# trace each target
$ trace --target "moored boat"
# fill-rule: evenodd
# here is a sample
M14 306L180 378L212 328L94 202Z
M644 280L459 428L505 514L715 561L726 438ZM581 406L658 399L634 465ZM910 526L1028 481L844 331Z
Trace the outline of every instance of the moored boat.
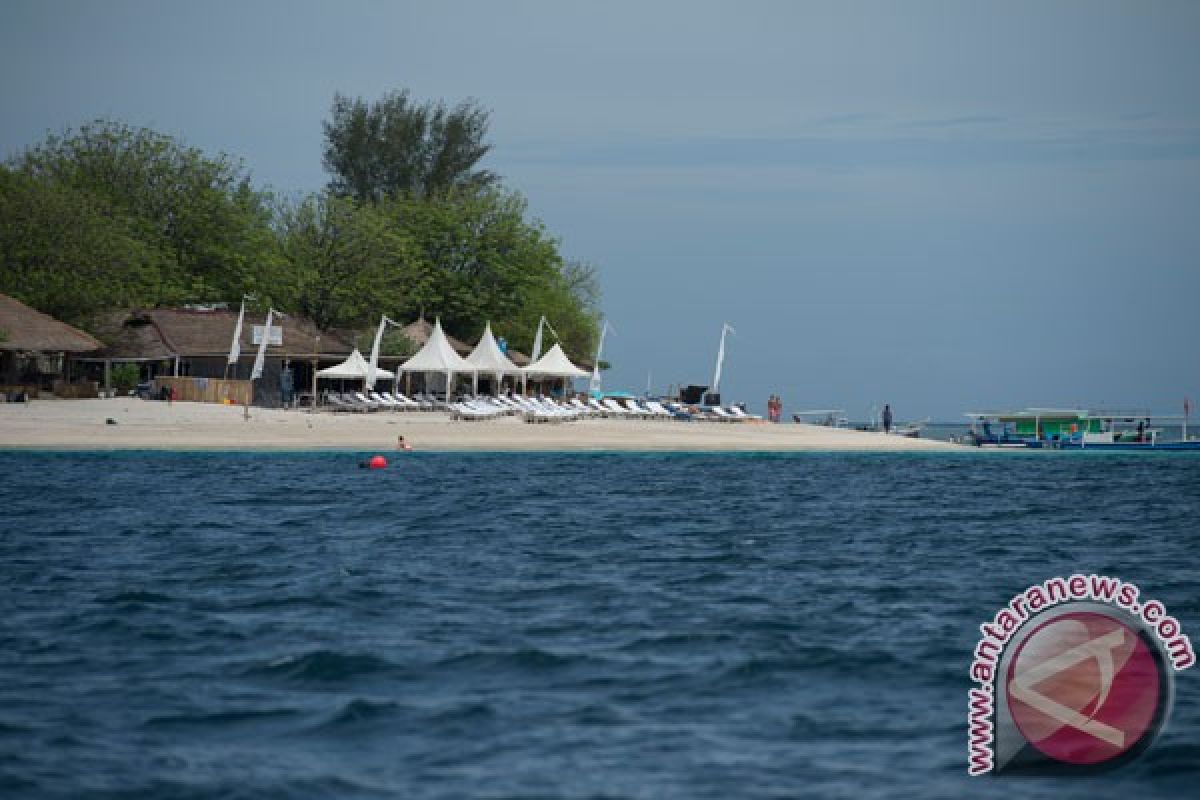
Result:
M1187 418L1158 415L1152 417L1160 422L1182 421L1181 436L1176 441L1164 438L1162 428L1154 427L1151 414L1147 412L1090 411L1081 409L1029 408L1024 410L997 412L969 412L965 415L971 420L971 430L958 441L982 447L1016 448L1141 451L1154 450L1200 450L1200 439L1187 438Z

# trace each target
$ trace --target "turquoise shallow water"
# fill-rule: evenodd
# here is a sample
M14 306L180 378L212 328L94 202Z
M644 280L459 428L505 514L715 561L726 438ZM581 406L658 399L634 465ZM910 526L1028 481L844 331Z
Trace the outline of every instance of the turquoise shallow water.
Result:
M378 473L357 469L358 454L0 453L0 795L8 797L648 797L1186 797L1200 777L1200 672L1180 674L1171 725L1144 759L1092 780L966 778L966 670L981 622L1029 583L1078 571L1119 575L1164 601L1193 636L1200 630L1200 457L1147 455L485 455L415 454Z

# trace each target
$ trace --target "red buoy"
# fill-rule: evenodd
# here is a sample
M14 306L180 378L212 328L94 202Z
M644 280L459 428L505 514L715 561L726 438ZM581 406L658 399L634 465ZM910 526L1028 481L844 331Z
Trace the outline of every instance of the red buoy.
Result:
M375 455L368 460L368 467L371 469L383 469L387 467L387 460L381 455Z

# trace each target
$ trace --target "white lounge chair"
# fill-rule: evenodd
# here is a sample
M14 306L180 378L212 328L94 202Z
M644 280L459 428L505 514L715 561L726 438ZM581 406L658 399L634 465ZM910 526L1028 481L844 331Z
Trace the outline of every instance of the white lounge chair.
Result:
M601 400L602 405L609 410L620 416L628 417L633 415L633 412L617 403L615 399L610 397L606 397Z
M492 399L498 406L507 410L508 413L518 413L522 410L515 400L506 396L499 396Z
M456 403L447 404L452 419L465 420L479 420L491 418L494 415L490 412L480 410L465 403Z
M397 402L403 409L411 411L416 410L420 410L421 404L399 392L394 391L385 394Z
M658 401L648 400L645 403L646 408L657 417L665 419L674 417L675 416L673 412L662 406Z
M368 411L373 410L374 406L370 403L358 399L353 392L344 392L339 396L344 405L353 409L363 411Z
M600 413L595 409L591 408L578 397L572 397L569 402L569 406L580 413L581 416L592 416Z
M367 411L367 408L358 404L350 403L346 401L336 392L331 392L326 395L326 402L329 408L334 411Z
M353 400L366 406L370 410L377 410L383 408L385 404L369 399L363 392L360 391L352 393Z
M587 401L587 406L602 417L613 416L615 412L613 412L600 403L596 397L589 397Z
M734 416L721 407L719 406L712 406L709 410L717 420L724 422L734 422L738 421L738 418Z
M738 406L734 405L729 407L729 412L736 418L744 420L760 420L763 418L759 415L748 414Z
M652 412L638 404L637 400L632 398L625 398L624 403L626 408L635 415L645 419L649 419L655 416Z
M399 410L400 404L378 392L374 391L367 392L367 397L372 401L379 403L381 407L391 411Z
M445 402L427 393L418 393L413 396L422 406L426 410L434 410L446 408Z

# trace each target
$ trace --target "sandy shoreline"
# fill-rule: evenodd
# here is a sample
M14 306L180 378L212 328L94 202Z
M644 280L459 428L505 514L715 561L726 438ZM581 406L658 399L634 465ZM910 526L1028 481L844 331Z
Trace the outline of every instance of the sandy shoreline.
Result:
M27 404L0 404L0 448L21 449L296 450L339 449L391 450L401 434L417 449L443 451L945 451L964 449L948 443L808 425L594 419L556 424L529 424L514 416L484 421L454 421L442 412L317 413L251 408L248 421L240 408L197 403L168 403L119 398L80 400L40 399Z

